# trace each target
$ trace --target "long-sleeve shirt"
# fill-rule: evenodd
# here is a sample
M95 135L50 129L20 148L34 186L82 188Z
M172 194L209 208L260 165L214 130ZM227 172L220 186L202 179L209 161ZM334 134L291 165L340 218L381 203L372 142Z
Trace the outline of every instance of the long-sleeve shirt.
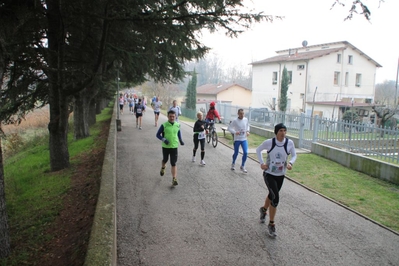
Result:
M163 142L162 146L166 148L177 148L179 143L183 143L180 130L180 124L177 122L171 123L168 121L161 125L156 134L156 137L162 141L164 140L162 139L167 139L169 142L169 144L166 144ZM173 133L177 131L177 134Z
M275 145L273 148L273 138L265 141L257 147L256 151L258 159L261 165L265 163L263 159L262 152L265 149L268 153L266 165L268 165L268 169L264 172L274 175L278 176L280 175L284 175L286 171L288 156L291 155L289 162L293 165L295 162L297 157L295 147L293 141L289 139L284 138L280 143L275 137ZM288 139L286 150L284 146L286 141Z
M234 135L234 141L242 141L247 139L247 132L251 131L250 130L248 119L245 117L244 117L241 119L238 118L234 120L229 124L228 129L229 132ZM238 132L240 132L240 134L235 134Z

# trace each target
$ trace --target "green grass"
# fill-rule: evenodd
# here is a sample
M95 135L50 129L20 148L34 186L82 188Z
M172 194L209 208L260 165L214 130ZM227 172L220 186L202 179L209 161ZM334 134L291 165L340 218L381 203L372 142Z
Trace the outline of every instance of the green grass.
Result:
M6 199L6 203L12 248L10 257L6 259L0 260L0 265L18 265L25 264L30 256L38 251L37 248L46 241L53 237L44 233L49 225L57 217L63 206L63 196L69 191L71 184L71 178L74 168L78 161L72 157L80 154L89 152L96 144L94 140L100 134L101 123L111 119L112 113L112 106L103 110L101 114L97 116L97 123L90 128L91 137L79 140L73 140L72 132L68 135L68 145L71 161L71 167L62 171L54 172L50 172L50 167L48 143L48 136L36 137L33 141L26 143L23 149L14 156L5 159L4 166ZM25 243L21 245L14 246L17 242L18 244Z
M399 186L350 169L337 163L313 154L298 154L297 160L292 171L288 171L287 175L292 179L299 183L304 185L362 214L393 230L399 232ZM255 134L250 134L248 138L248 144L249 148L257 148L266 138ZM228 145L233 146L233 140L231 134L227 133L225 137L222 132L218 132L219 140ZM256 154L250 154L251 157L257 159ZM183 117L178 118L183 121L193 121L191 120L183 120Z
M398 232L399 232L399 186L367 175L350 169L332 161L313 154L298 154L297 159L292 171L287 171L287 176L300 183L368 217ZM265 140L265 138L251 133L248 138L249 148L255 148ZM231 137L226 134L227 144L232 145ZM256 154L249 154L250 157L257 159ZM264 159L266 159L267 154L264 154Z
M394 230L399 232L399 186L367 175L347 168L339 164L313 154L299 154L292 171L288 171L287 175L294 180L324 195L337 201Z

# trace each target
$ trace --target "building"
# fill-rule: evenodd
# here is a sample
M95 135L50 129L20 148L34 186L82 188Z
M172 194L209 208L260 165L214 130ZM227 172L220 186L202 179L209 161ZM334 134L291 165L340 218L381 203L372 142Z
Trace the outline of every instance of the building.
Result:
M252 93L250 89L234 83L226 83L224 84L206 84L196 88L197 92L197 105L200 103L205 103L213 101L221 103L227 103L233 105L248 107L251 106L252 98Z
M310 46L304 41L302 47L278 51L276 56L252 63L253 80L252 84L252 107L267 107L274 110L278 110L278 103L281 91L280 87L282 74L284 67L287 69L290 81L287 95L288 99L287 111L292 112L311 114L333 119L340 118L345 111L352 108L357 111L360 116L368 116L374 101L376 69L382 66L353 45L346 41L328 43Z

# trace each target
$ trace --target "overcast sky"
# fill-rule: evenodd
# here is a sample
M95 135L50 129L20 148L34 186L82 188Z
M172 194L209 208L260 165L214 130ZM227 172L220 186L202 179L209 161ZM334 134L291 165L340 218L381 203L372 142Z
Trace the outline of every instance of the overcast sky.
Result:
M353 0L340 0L347 5L343 7L337 5L331 9L334 0L245 0L247 8L254 8L256 12L263 12L269 15L285 16L284 20L277 20L272 23L264 22L255 25L236 39L231 39L220 33L214 34L204 33L203 42L212 49L211 54L215 54L228 66L242 66L277 55L275 51L301 47L304 40L310 45L341 41L347 41L359 49L380 64L382 68L377 69L377 84L386 80L396 80L399 51L399 0L385 0L379 7L379 0L362 0L371 10L371 22L367 21L362 15L357 15L351 20L345 20Z

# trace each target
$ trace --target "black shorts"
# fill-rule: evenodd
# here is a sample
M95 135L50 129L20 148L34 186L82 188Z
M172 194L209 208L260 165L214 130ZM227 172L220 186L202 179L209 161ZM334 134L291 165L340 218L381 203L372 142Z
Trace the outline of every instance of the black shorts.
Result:
M168 162L169 156L170 158L170 162L171 166L176 166L176 164L178 156L178 148L168 148L162 147L163 157L163 162L166 163Z
M160 114L160 112L158 112L154 111L154 114L159 116Z
M142 117L142 113L138 114L140 113L136 113L136 118L141 117Z

